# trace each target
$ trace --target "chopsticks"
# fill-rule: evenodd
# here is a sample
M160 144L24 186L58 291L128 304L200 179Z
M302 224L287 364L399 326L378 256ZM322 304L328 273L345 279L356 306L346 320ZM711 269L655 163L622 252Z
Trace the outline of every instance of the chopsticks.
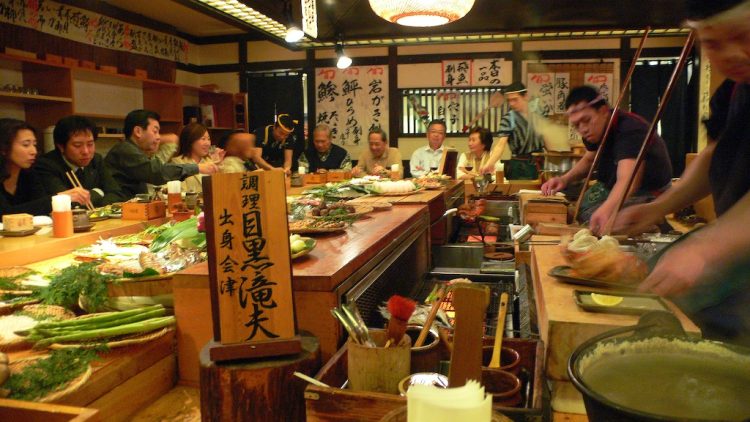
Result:
M80 181L77 177L74 171L69 171L65 173L74 188L79 188L84 189ZM94 207L90 200L84 204L89 211L94 211Z

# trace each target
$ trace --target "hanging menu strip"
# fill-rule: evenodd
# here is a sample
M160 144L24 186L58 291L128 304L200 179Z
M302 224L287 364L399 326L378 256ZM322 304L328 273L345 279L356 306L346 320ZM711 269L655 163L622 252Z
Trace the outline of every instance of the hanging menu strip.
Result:
M0 4L0 22L25 27L70 40L106 48L141 54L183 63L188 63L188 42L182 38L134 25L90 11L48 0L25 1L21 0L2 0Z

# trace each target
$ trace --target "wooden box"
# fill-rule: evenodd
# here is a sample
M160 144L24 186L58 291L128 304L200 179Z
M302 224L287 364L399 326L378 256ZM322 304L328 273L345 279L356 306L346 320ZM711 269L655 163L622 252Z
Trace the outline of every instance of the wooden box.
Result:
M73 67L74 67L78 66L79 62L79 60L75 58L68 57L64 57L63 59L63 63L68 66Z
M315 378L332 387L322 387L310 385L305 389L306 414L308 422L338 420L378 421L389 412L406 405L406 398L398 395L372 392L355 391L340 388L348 378L347 346L345 344L318 373ZM521 356L520 366L529 374L530 391L527 399L524 391L526 383L522 386L523 399L526 403L517 408L497 406L493 406L494 410L501 413L515 421L522 421L541 418L543 412L542 399L544 358L544 346L540 340L505 338L502 346L510 347L518 351ZM441 342L441 360L449 360L449 354ZM484 337L484 345L493 345L494 338ZM413 359L412 366L416 363Z
M122 210L122 219L125 220L143 220L142 221L165 217L166 215L166 204L162 201L153 201L148 203L142 202L129 202L123 203Z
M63 60L62 56L57 55L48 53L45 53L45 61L52 63L58 64L62 64Z
M8 47L5 47L5 54L20 57L35 59L37 59L37 54L34 52L27 51Z
M109 73L115 73L115 75L118 71L117 67L115 66L100 65L99 68L101 71Z
M523 208L522 223L527 224L534 225L538 223L545 223L566 224L568 210L567 202L563 200L552 198L546 199L532 199L524 202Z
M99 421L98 410L94 409L54 404L32 402L26 401L6 399L0 399L0 420L7 421L35 421L54 422L73 421L77 422L90 421Z
M305 174L304 177L304 183L307 184L315 184L326 183L328 180L328 173L313 173L311 174Z
M80 60L80 67L88 69L96 69L96 63L92 61L84 60ZM104 132L99 132L102 133Z
M351 179L351 171L339 170L330 170L327 174L327 182L337 182L346 180Z
M136 78L143 79L148 79L148 74L147 70L141 69L135 69L134 71L134 75Z

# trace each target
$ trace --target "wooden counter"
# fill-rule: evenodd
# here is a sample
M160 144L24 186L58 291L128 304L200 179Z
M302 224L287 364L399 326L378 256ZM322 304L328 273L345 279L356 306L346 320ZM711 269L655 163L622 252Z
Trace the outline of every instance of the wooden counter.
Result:
M383 293L395 288L402 294L408 294L412 286L428 269L430 261L429 250L429 215L424 205L393 206L391 210L372 213L354 223L346 232L317 236L317 246L310 254L293 262L293 284L297 329L310 332L319 338L323 363L327 361L343 342L344 328L330 315L330 309L344 302L357 302L364 314L377 301L388 299L372 295L372 287ZM176 274L173 279L175 314L177 318L180 384L198 385L199 353L204 344L212 338L208 269L207 264L199 264Z
M168 219L161 218L148 221L138 221L115 219L110 219L97 222L91 231L82 233L77 233L70 237L64 238L54 238L51 231L45 234L38 234L22 237L0 237L0 255L2 259L0 266L20 266L45 260L67 254L77 248L91 244L97 241L98 239L139 232L147 225L161 225Z
M561 282L547 273L555 266L566 264L557 245L536 245L531 247L532 275L534 291L539 319L540 334L547 348L546 372L549 379L567 381L567 361L574 350L587 339L604 332L621 326L636 325L639 316L587 312L580 309L574 302L573 291L577 289L589 289L585 286L578 286ZM700 330L672 303L665 300L670 308L682 323L684 329L691 334L700 336ZM534 236L533 240L558 239L554 237Z

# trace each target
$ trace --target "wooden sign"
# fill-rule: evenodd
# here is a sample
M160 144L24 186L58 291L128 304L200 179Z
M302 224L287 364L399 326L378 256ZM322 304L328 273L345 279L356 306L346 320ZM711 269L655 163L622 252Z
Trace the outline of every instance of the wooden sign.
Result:
M291 263L286 212L279 212L278 204L285 204L285 176L282 170L218 174L203 178L206 232L214 335L214 343L210 349L211 359L216 361L251 357L270 356L297 353L302 350L296 332L291 281Z

